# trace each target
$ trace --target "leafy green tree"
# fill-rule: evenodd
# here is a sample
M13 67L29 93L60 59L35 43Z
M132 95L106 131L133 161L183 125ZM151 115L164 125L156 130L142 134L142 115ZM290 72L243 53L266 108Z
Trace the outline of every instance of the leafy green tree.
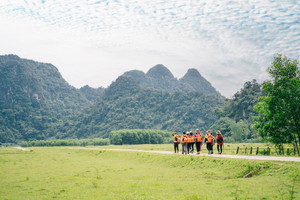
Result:
M232 126L236 123L233 120L227 117L223 117L221 118L214 123L210 128L213 133L214 133L219 130L220 132L221 130L222 135L225 137L231 137L232 134L231 131Z
M248 138L250 134L250 131L248 125L245 120L241 120L237 123L232 124L230 128L231 128L232 139L233 138L236 142L245 142Z
M226 135L226 141L233 142L255 142L259 141L259 136L257 130L250 128L254 125L253 118L259 114L254 110L253 106L258 102L259 97L266 95L266 92L262 91L261 86L254 78L252 81L248 81L244 83L243 88L239 91L235 93L231 99L226 99L224 107L219 107L214 110L214 114L219 118L211 128L212 129L220 129L220 131ZM223 120L226 119L226 121Z
M261 90L261 85L254 79L250 81L245 82L243 87L241 90L234 94L233 98L227 100L225 105L223 109L223 116L224 115L238 122L241 120L248 120L252 123L254 116L257 116L257 112L253 109L253 107L257 102L259 98L259 97L263 95L263 93ZM215 110L216 114L220 115L221 114L222 114L220 110Z
M292 60L279 54L274 57L272 65L267 70L272 79L271 81L263 85L263 90L267 92L268 95L260 98L258 103L254 107L259 114L259 116L254 119L255 123L255 128L259 130L259 132L263 139L271 142L280 147L285 143L291 143L295 145L299 153L300 129L300 82L298 62L297 60Z

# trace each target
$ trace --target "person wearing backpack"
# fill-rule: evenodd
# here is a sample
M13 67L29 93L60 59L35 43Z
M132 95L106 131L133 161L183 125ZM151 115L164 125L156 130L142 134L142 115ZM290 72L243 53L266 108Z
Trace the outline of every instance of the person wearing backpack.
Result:
M217 146L218 154L222 154L223 144L223 137L220 131L217 131L217 137L216 135L217 142Z
M202 144L203 140L202 135L197 128L195 135L196 140L196 144L197 154L200 154Z
M207 135L205 137L205 141L207 146L208 152L208 154L213 154L214 137L211 133L209 129L207 132Z
M181 139L179 135L175 132L173 133L174 139L174 153L179 153L179 144Z

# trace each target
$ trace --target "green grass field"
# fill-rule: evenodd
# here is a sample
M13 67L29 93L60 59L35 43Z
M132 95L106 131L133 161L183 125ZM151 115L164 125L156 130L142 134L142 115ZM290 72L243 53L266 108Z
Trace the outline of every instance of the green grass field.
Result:
M300 199L300 168L299 163L289 162L251 161L247 160L177 155L169 155L135 152L125 152L59 148L51 147L36 147L27 152L12 148L0 148L0 199L283 199ZM144 149L158 150L170 150L170 146L160 145L143 145ZM250 178L243 178L249 171L254 175ZM133 149L138 147L129 146Z

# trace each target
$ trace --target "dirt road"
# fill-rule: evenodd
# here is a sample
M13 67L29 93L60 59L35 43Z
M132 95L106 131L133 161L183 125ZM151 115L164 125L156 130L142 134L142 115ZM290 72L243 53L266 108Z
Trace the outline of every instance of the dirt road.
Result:
M256 160L275 161L281 161L296 162L300 162L300 157L285 157L265 156L256 156L236 155L227 155L223 154L221 155L217 154L213 154L209 155L206 153L201 153L200 155L196 154L190 154L187 156L199 156L218 157L224 158L243 159ZM96 150L111 151L123 151L142 152L150 153L169 154L174 154L173 152L167 151L144 150L124 149L107 149L97 148L77 147L63 147L61 148L76 149ZM29 150L21 147L15 147L15 148L26 151ZM179 154L175 154L178 155L182 155L180 152Z
M213 154L201 153L200 155L196 154L190 154L188 155L195 156L199 156L218 157L225 158L242 159L257 160L283 161L300 162L300 157L284 157L266 156L255 156L237 155L227 155L223 154L221 155L217 154ZM68 148L75 149L82 149L99 150L118 151L125 151L144 152L150 153L169 154L174 154L173 152L168 151L164 151L146 150L142 150L124 149L108 149L94 148L76 147L70 147ZM179 154L175 154L177 155L182 155L180 152Z
M21 147L16 147L14 148L19 149L24 151L28 151L30 149L26 149Z

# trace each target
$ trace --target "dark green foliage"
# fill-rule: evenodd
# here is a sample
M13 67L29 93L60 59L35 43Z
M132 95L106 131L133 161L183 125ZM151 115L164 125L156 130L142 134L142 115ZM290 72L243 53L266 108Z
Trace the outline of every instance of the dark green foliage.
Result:
M97 100L97 99L103 95L105 89L101 87L97 88L93 88L87 85L85 86L80 88L80 91L89 101L93 102Z
M61 76L57 69L53 65L49 64L35 62L30 60L22 59L14 55L0 56L0 138L0 142L16 142L21 140L44 139L55 136L57 124L70 117L73 113L82 109L83 107L88 105L89 101L75 88L69 85Z
M254 110L253 106L257 103L259 98L266 94L261 90L261 86L255 79L245 83L243 88L234 95L232 99L227 99L224 107L215 109L214 112L219 118L210 129L215 133L218 129L223 134L226 142L259 142L259 137L257 131L252 129L253 123L253 118L259 114Z
M79 90L69 85L61 76L56 67L52 65L19 58L17 55L0 56L0 142L13 143L24 141L52 139L109 137L110 131L124 129L154 129L180 132L198 128L203 131L209 128L217 119L213 111L217 107L221 107L225 100L217 93L213 95L208 95L199 89L204 78L191 69L180 83L168 69L161 65L155 66L146 74L136 70L126 73L121 76L106 89L101 88L95 89L85 86ZM187 83L198 86L192 89L186 86Z
M240 120L240 121L236 123L233 119L231 119L228 117L222 117L216 121L210 128L213 133L216 133L219 129L224 137L224 141L227 142L257 142L259 141L258 134L254 131L251 130L251 125L249 125L248 121L244 120Z
M23 141L21 144L22 147L29 147L46 146L100 146L109 145L109 139L80 139L82 140L74 139L66 139L64 140L43 140L27 141L29 142Z
M226 139L229 137L233 136L232 135L231 129L232 127L235 123L233 120L228 117L222 117L216 121L210 128L213 133L215 133L219 130Z
M171 143L173 142L173 138L171 137L171 133L167 131L153 130L133 129L126 129L124 130L112 131L109 136L111 145L112 144L118 145L127 144L154 144Z
M93 105L86 109L64 128L68 131L68 136L72 135L72 137L80 138L100 136L107 137L111 131L123 129L154 129L180 132L198 128L202 130L207 130L213 124L216 119L213 110L217 107L223 105L223 99L218 96L206 96L198 92L190 92L186 93L180 92L171 93L164 91L141 87L130 77L125 76L120 76L110 87L106 89L104 95Z
M206 95L221 95L206 79L202 77L198 70L194 69L189 69L188 72L178 81L184 86L182 86L184 91L196 91L201 92Z
M260 97L264 95L261 89L261 85L254 79L251 81L245 82L244 86L239 92L235 93L235 94L232 99L228 99L223 109L223 115L228 117L236 121L237 122L241 120L246 120L250 122L252 122L253 118L258 114L253 108L253 107L257 102L259 98Z
M272 64L267 71L271 75L272 81L265 84L262 89L268 93L268 95L261 98L255 107L256 111L259 112L259 116L255 120L255 128L259 130L260 135L266 140L271 142L280 147L281 147L283 143L292 143L297 147L299 155L300 129L300 72L297 60L292 60L279 54L275 57Z

